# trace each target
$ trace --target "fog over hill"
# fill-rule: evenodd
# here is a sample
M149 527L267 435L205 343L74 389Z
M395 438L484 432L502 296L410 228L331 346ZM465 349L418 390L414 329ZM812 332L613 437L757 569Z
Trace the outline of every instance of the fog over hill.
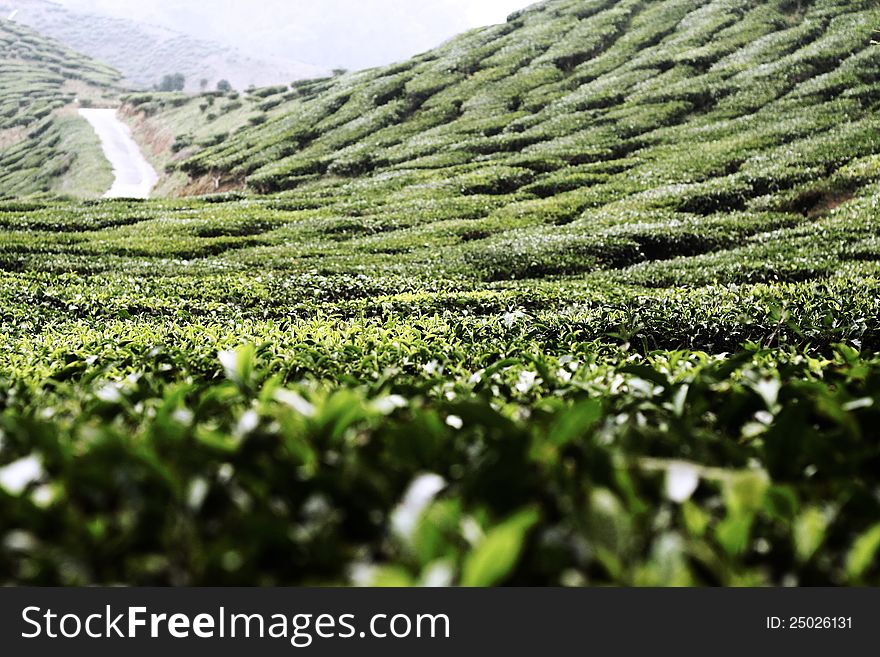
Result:
M548 0L499 24L469 31L402 62L261 89L193 94L152 91L124 94L121 113L164 180L150 199L74 202L53 197L68 161L59 150L70 130L48 134L86 80L113 91L114 73L17 25L0 25L0 121L10 116L8 139L22 138L20 119L35 126L0 165L23 184L0 185L0 586L260 586L757 587L880 586L880 81L879 0ZM378 1L366 3L397 30L422 8ZM252 13L265 15L281 3L251 1ZM335 17L335 34L356 23L352 15ZM34 174L48 176L45 190L32 190ZM203 3L220 14L233 4ZM278 14L277 32L294 35Z
M434 0L416 2L412 0L324 0L317 2L306 0L263 0L257 4L243 0L213 0L209 3L191 0L58 0L69 8L154 23L205 39L229 44L251 55L264 58L273 56L307 62L329 68L340 67L359 69L399 61L436 46L445 40L467 29L504 21L510 12L532 4L532 0Z
M12 16L16 22L26 25L78 51L107 63L122 71L131 84L150 88L168 74L181 73L186 77L188 90L198 90L203 79L211 88L221 79L228 79L236 88L284 83L297 79L325 75L329 69L278 56L258 56L243 52L231 44L214 41L209 37L193 36L187 27L200 21L210 11L203 5L187 4L193 11L190 22L164 21L163 26L150 18L161 18L163 14L144 11L147 3L121 2L103 4L94 2L68 3L68 7L46 0L0 0L0 15L5 19Z

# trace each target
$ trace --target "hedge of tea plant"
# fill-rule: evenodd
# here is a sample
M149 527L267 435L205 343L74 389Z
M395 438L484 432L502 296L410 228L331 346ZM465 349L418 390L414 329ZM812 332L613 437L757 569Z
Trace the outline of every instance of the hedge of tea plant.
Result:
M439 261L433 270L398 253L356 249L351 238L325 243L317 236L335 223L286 209L289 199L266 198L74 204L23 200L0 205L3 230L0 495L2 574L8 583L269 584L876 584L878 413L880 281L867 235L864 196L832 212L846 240L819 221L798 229L802 242L824 258L799 263L801 275L773 278L757 254L751 273L745 265L748 241L707 254L602 266L588 274L487 281L476 275L478 261L456 261L457 246L434 246ZM761 246L794 261L792 226ZM749 217L732 216L720 226L749 226ZM310 253L291 257L292 242Z
M109 67L86 57L19 24L0 20L0 198L45 192L83 197L100 196L112 184L112 173L101 152L97 137L85 121L76 116L77 103L115 102L121 75Z
M471 373L433 361L413 371L366 373L365 353L332 381L311 375L286 382L272 344L223 352L199 374L171 349L129 347L116 362L58 353L60 373L39 383L9 382L4 388L0 421L3 438L0 508L5 527L0 561L6 582L41 584L331 584L723 585L876 583L878 546L877 435L880 362L841 345L824 357L754 347L733 357L686 351L636 353L586 343L560 357L523 345L519 357L491 358ZM312 357L329 357L313 346ZM419 350L414 339L403 350Z
M870 32L880 17L873 2L550 1L401 64L254 94L260 103L274 101L261 125L239 128L213 145L181 142L189 174L213 176L240 191L193 199L70 203L41 197L0 201L0 582L16 584L766 585L880 585L880 225L880 145L876 120L878 79ZM153 95L128 99L158 120L202 114L183 101Z

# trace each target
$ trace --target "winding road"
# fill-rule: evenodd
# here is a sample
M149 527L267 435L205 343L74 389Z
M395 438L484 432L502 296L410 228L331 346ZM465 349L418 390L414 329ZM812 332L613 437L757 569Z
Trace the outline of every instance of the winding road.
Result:
M89 122L100 140L105 156L112 166L115 179L112 187L103 197L108 198L133 198L144 199L149 198L152 189L158 181L157 173L145 158L137 144L132 138L130 128L119 120L114 109L80 109L79 113Z

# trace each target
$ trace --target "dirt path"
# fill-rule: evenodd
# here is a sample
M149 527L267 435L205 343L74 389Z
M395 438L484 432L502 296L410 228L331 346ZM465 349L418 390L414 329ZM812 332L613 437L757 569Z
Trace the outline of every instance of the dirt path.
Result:
M115 109L80 109L79 113L90 123L100 140L105 155L113 168L115 180L110 190L105 194L105 198L149 198L152 189L158 181L158 176L153 168L144 157L138 146L132 138L130 129L117 118Z

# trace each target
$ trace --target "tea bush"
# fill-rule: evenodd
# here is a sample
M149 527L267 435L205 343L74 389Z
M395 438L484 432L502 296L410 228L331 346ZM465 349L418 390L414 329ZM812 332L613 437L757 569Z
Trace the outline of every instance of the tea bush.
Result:
M45 192L64 193L82 197L97 196L109 187L112 180L111 170L101 154L97 138L84 120L71 115L75 99L83 106L115 97L121 76L115 71L13 22L0 21L0 198Z
M0 582L12 584L519 585L880 585L880 416L880 280L877 85L869 26L880 23L875 2L789 2L554 0L513 15L507 24L473 31L406 63L253 93L243 106L207 121L197 97L175 107L160 96L128 100L181 127L183 171L215 178L235 191L203 198L73 203L46 197L0 201ZM244 127L264 100L273 102L260 126Z

